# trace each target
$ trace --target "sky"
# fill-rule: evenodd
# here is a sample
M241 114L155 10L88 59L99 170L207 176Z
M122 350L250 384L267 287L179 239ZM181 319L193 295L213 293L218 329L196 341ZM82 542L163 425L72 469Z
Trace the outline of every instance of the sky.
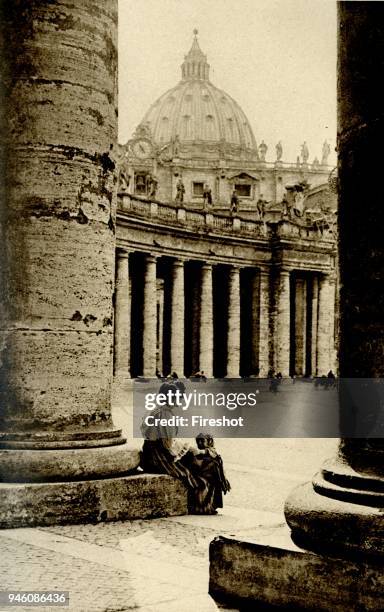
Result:
M263 140L268 146L267 161L275 161L275 145L281 139L283 147L283 161L295 162L303 142L308 143L310 163L316 155L320 160L322 145L327 138L332 150L328 163L335 164L336 126L336 2L332 0L119 0L119 141L125 144L151 104L167 90L175 86L181 78L180 66L193 41L193 29L197 27L199 43L210 64L210 81L236 100L247 116L258 144Z

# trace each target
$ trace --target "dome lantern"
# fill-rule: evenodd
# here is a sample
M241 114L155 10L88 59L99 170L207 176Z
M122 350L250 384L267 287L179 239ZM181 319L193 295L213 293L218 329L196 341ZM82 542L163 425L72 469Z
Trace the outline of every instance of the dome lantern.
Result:
M197 38L198 30L194 28L194 39L190 51L185 57L184 61L181 67L182 71L182 80L209 80L209 66L206 55L201 50Z

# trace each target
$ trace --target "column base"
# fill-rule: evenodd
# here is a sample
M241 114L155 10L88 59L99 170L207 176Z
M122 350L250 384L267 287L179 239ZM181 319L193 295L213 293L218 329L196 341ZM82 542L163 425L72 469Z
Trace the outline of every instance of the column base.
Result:
M384 551L384 515L382 507L375 507L375 502L371 500L373 506L355 502L359 497L364 498L370 492L351 489L328 483L320 473L315 476L313 483L307 483L294 489L286 501L285 510L286 520L292 531L292 538L299 545L317 552L328 551L359 558L363 555L368 555L378 557L383 561Z
M284 526L260 528L245 538L227 537L218 537L210 544L210 579L209 592L216 600L245 611L291 610L333 612L348 612L360 610L373 611L381 609L384 595L384 577L381 563L373 559L362 558L358 560L351 560L334 555L321 555L298 548L291 539L288 527Z
M122 520L146 519L187 514L187 491L180 482L166 475L143 474L85 481L53 483L0 484L0 528L11 528L41 526L48 526L58 524L68 524L91 523Z

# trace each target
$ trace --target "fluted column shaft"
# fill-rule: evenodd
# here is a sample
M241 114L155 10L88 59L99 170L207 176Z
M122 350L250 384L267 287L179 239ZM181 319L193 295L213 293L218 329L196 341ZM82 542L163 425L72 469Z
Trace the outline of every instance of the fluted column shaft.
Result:
M156 293L157 289L156 280L156 257L152 255L146 255L144 263L144 293L143 316L143 375L146 377L154 377L156 374L156 348L157 336L156 332L157 324L157 304Z
M184 262L179 260L174 260L172 267L172 289L171 298L172 302L171 307L171 371L176 373L180 376L184 376L184 329L185 307L184 282Z
M122 378L130 376L129 367L130 369L130 320L131 310L129 274L129 253L123 250L117 249L116 274L115 303L114 347L114 373L116 377Z
M228 313L228 329L227 352L227 377L232 378L239 377L240 373L240 269L236 267L231 267L229 274L229 285L228 290L229 294Z
M200 338L199 369L204 371L207 377L213 377L213 295L212 272L212 266L209 264L204 264L201 270L201 290L200 313Z
M282 376L289 376L290 356L290 275L289 271L281 269L279 275L277 287L275 321L275 348L274 355L275 373L281 372Z

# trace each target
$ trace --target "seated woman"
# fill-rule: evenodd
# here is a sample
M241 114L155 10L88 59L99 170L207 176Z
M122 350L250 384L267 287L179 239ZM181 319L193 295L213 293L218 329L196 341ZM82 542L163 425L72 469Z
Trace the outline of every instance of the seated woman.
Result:
M184 483L188 491L188 504L189 512L193 514L217 514L216 509L223 507L222 492L226 493L230 490L230 486L224 475L222 459L215 450L212 437L201 433L196 440L199 448L194 447L175 439L178 431L176 426L147 426L143 423L142 430L144 441L141 457L141 466L144 471L151 473L164 473L179 479ZM174 414L170 405L156 407L151 413L155 417L168 419ZM174 393L177 389L176 385L170 382L166 382L161 385L159 393L167 395L170 391Z

